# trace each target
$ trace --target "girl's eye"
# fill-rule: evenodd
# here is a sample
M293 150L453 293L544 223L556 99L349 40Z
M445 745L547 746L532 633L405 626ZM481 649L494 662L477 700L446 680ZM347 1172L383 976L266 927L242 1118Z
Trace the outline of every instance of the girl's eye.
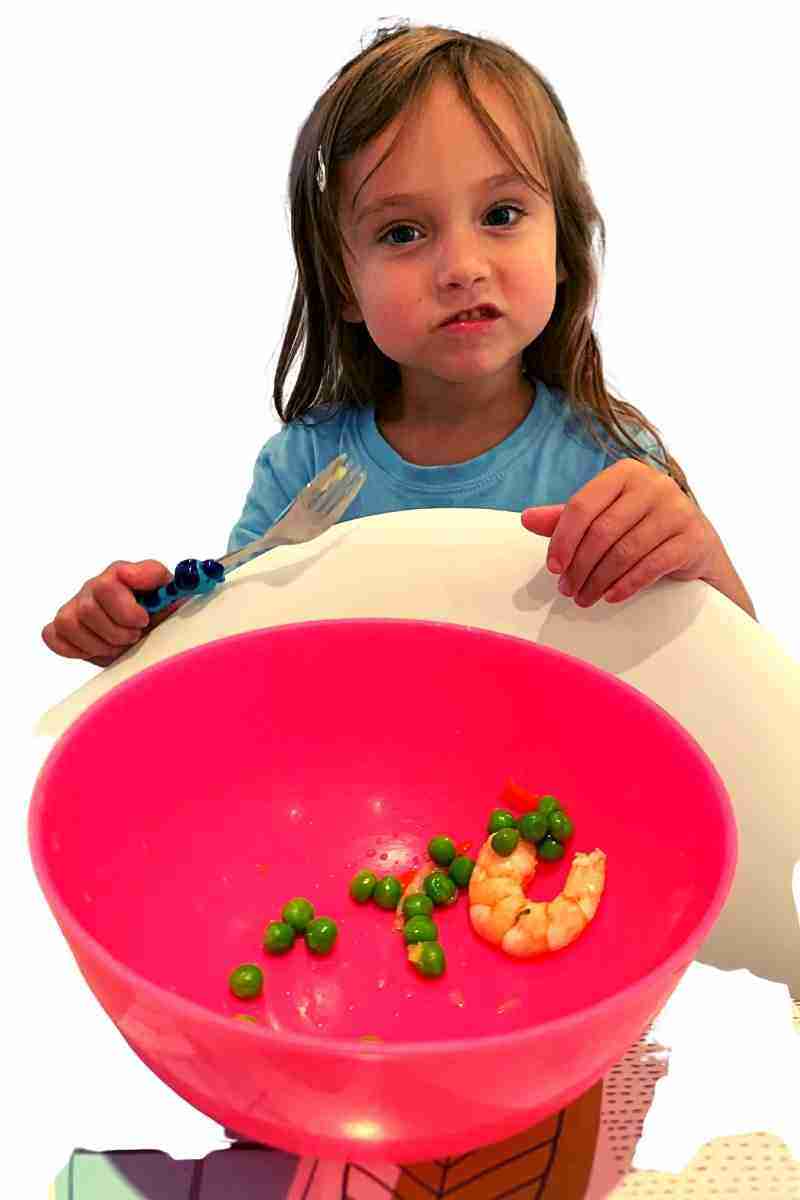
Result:
M391 235L399 230L404 230L413 229L413 227L407 224L397 224L378 237L377 241L396 248L414 243L408 242L392 243L387 241ZM522 217L527 216L526 210L516 205L507 204L495 205L490 213L507 210L517 212ZM515 222L512 224L498 226L501 228L512 228L520 222Z

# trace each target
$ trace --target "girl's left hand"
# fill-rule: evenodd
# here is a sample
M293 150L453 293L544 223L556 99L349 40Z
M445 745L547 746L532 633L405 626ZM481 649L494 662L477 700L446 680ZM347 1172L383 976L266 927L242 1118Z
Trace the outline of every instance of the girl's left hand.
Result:
M623 459L604 470L582 488L566 504L526 508L521 515L523 527L551 539L547 562L549 570L562 576L558 590L581 607L589 607L602 597L611 602L624 600L663 577L679 580L704 579L710 583L725 551L711 523L668 475L637 460Z

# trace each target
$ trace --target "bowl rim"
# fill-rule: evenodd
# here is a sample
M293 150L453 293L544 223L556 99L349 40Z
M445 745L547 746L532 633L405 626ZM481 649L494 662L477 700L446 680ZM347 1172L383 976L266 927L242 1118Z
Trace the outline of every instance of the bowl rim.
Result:
M738 856L738 835L735 812L725 784L708 755L686 728L659 704L628 681L573 654L516 635L472 625L436 620L405 618L355 617L305 620L251 630L207 641L155 663L115 686L92 703L64 730L51 748L36 777L28 814L28 848L39 885L62 930L69 929L68 945L77 961L71 941L87 943L108 972L133 990L152 999L182 1022L187 1006L194 1019L204 1019L229 1035L266 1039L266 1044L338 1058L389 1059L475 1052L475 1047L507 1049L551 1033L562 1033L593 1018L601 1020L624 1008L633 998L685 972L725 904L733 882ZM680 738L700 759L721 802L723 821L722 871L704 915L685 944L648 971L612 994L580 1010L508 1032L424 1041L370 1042L361 1039L300 1033L232 1019L231 1015L218 1013L195 1000L162 988L114 956L77 920L59 894L44 861L42 813L47 782L63 753L97 709L124 701L125 692L140 686L142 679L170 670L187 657L214 653L220 644L236 640L260 640L311 626L346 626L389 625L428 628L476 636L513 642L525 648L526 653L565 660L579 669L604 680L619 691L633 692L644 707L666 719Z

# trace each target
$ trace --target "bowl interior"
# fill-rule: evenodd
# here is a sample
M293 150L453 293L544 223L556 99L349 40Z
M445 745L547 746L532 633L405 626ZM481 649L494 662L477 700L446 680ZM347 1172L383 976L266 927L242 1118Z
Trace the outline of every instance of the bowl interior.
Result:
M719 777L689 735L646 697L613 677L568 656L506 635L427 622L357 620L306 623L244 634L190 650L144 672L94 704L61 739L39 775L32 818L33 857L51 903L133 972L218 1014L250 1013L271 1029L326 1036L415 1042L506 1033L578 1011L627 987L685 949L726 892L736 837L730 807ZM470 928L466 895L451 909L435 913L449 968L440 980L424 980L411 969L390 913L351 902L347 886L355 870L403 873L419 863L432 834L448 833L474 856L485 836L485 822L509 777L536 794L553 793L568 810L576 830L561 863L540 865L529 895L549 899L561 890L574 850L604 849L608 857L606 891L594 921L571 948L533 960L514 961L476 937ZM329 957L313 957L302 943L281 959L262 952L262 932L289 898L300 895L339 923L339 939ZM227 990L230 970L244 961L263 966L266 990L258 1000L239 1001Z

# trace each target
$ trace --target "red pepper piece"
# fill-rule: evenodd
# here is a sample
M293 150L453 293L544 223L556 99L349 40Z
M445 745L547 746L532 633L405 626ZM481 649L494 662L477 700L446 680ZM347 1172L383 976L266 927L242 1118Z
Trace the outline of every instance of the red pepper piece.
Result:
M516 809L522 811L527 811L537 806L539 797L516 784L510 778L505 784L500 799L500 803L509 809Z

